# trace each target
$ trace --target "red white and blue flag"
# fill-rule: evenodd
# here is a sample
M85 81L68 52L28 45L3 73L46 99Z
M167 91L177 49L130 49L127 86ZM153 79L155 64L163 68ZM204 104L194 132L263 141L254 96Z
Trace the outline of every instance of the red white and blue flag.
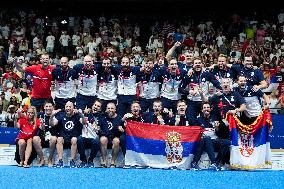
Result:
M231 137L231 143L230 162L232 169L245 169L245 170L261 168L271 164L271 154L269 138L269 127L273 127L272 126L270 111L266 110L261 113L253 123L249 125L242 124L236 115L227 114L227 120L229 124Z
M198 141L200 140L201 134L203 130L201 127L195 126L171 126L152 124L136 122L127 122L126 131L126 148L125 165L133 166L137 166L159 168L168 168L175 167L179 169L186 169L190 168L190 163Z

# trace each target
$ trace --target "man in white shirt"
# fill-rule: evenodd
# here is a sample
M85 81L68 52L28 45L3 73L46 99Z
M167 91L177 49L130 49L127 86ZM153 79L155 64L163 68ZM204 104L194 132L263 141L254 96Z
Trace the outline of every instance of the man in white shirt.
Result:
M88 114L87 118L88 118L87 124L83 125L82 134L78 139L77 143L78 147L78 153L80 154L80 158L81 162L79 166L80 168L87 167L94 167L94 165L93 161L98 152L100 148L100 144L98 135L99 131L99 127L104 123L102 123L103 121L106 125L106 121L102 118L101 111L101 107L102 105L100 101L96 100L92 107L92 112ZM86 157L85 150L88 146L91 150L90 155L88 158Z
M94 38L93 37L92 41L91 41L87 44L88 52L89 55L96 56L96 53L97 45Z
M50 31L49 34L46 38L47 45L46 46L46 52L50 54L52 54L54 50L55 38Z
M79 33L75 33L74 35L73 33L72 40L72 44L73 52L75 52L75 50L79 43L81 39L80 34Z
M6 116L8 115L4 112L3 111L3 104L4 103L0 102L0 127L7 127Z
M63 31L61 36L60 37L59 41L61 45L61 51L63 56L68 56L69 52L68 53L69 49L69 43L71 40L70 36L67 34L68 33Z

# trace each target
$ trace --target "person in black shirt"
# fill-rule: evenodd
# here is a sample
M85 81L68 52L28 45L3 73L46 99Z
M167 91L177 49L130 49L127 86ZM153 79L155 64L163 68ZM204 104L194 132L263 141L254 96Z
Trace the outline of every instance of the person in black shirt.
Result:
M196 125L204 128L203 134L201 139L198 144L191 164L191 168L195 170L199 170L198 162L204 150L208 155L211 162L211 166L209 168L213 169L217 171L220 170L220 164L228 163L229 145L230 147L229 132L228 127L220 120L216 120L212 117L211 112L211 105L207 102L202 103L202 112L198 118L197 117ZM219 153L215 158L215 151Z
M101 148L101 153L102 157L101 166L106 167L107 165L107 149L110 148L112 149L112 158L111 162L110 167L116 167L116 159L117 159L120 147L120 142L119 138L121 134L119 127L123 125L121 117L117 115L116 111L116 107L114 103L113 104L112 102L107 104L106 111L105 119L107 122L107 126L101 126L100 138Z
M153 111L155 112L148 112L144 114L145 119L145 123L157 124L162 125L167 125L169 121L169 111L166 109L163 110L162 102L159 100L155 100L153 104Z
M59 161L58 162L57 167L63 167L63 143L66 147L71 145L71 154L70 167L76 167L75 159L77 151L77 138L81 135L82 129L82 124L87 124L87 121L82 112L81 112L76 109L74 109L74 105L72 102L68 101L65 106L65 112L59 112L56 116L53 114L50 119L50 125L53 126L57 126L59 130L59 135L57 139L57 149L58 157Z
M49 101L46 101L44 105L44 112L39 112L37 117L43 119L44 125L45 125L44 130L39 130L36 137L35 135L33 138L33 145L35 148L41 160L40 161L39 165L42 166L45 164L43 154L42 147L46 148L49 147L49 152L48 165L49 167L53 166L53 157L56 145L57 138L59 133L58 134L58 129L57 127L53 127L49 124L49 120L52 114L54 114L61 111L60 109L54 111L54 107L53 102Z
M120 137L120 146L122 151L124 155L126 154L125 141L125 129L127 121L133 121L140 122L144 122L143 114L139 111L141 111L141 109L140 105L138 101L134 101L131 105L131 113L126 113L122 119L122 121L125 121L124 124L125 122L124 126L119 126L118 130L122 133Z
M245 101L243 97L237 92L232 90L230 82L231 80L227 78L223 78L221 81L222 92L220 91L219 91L210 98L209 97L209 101L213 106L213 116L220 118L225 119L227 113L231 114L235 114L238 112L242 112L247 109L246 108Z
M190 126L194 125L194 121L189 119L190 118L186 115L187 107L186 102L182 100L179 100L177 104L177 114L174 116L170 118L169 125L176 126Z

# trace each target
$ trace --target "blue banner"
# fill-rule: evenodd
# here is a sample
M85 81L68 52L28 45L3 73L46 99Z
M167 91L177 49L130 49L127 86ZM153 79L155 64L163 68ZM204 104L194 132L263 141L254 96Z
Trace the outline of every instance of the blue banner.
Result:
M272 115L272 121L273 129L271 133L270 134L270 144L272 149L284 149L284 128L283 130L284 122L284 115Z
M15 145L15 139L17 138L19 131L19 129L18 128L14 128L0 127L0 144L6 144Z

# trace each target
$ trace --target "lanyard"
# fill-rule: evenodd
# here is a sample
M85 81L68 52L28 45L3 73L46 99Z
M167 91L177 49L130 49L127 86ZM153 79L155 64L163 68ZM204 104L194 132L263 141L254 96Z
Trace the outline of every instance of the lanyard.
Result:
M176 77L175 79L173 75L171 75L171 80L170 81L172 88L172 90L174 90L176 81Z
M231 103L227 97L223 94L224 99L230 104L228 105L235 107L233 108L237 107Z
M224 78L224 75L226 75L221 73L223 72L219 71L218 71L219 79L222 80L220 79Z
M243 93L242 91L242 95L244 98L246 91L247 93L247 85L245 89Z
M202 75L201 71L200 74L195 74L195 78L198 84L200 84L202 79L201 75Z

